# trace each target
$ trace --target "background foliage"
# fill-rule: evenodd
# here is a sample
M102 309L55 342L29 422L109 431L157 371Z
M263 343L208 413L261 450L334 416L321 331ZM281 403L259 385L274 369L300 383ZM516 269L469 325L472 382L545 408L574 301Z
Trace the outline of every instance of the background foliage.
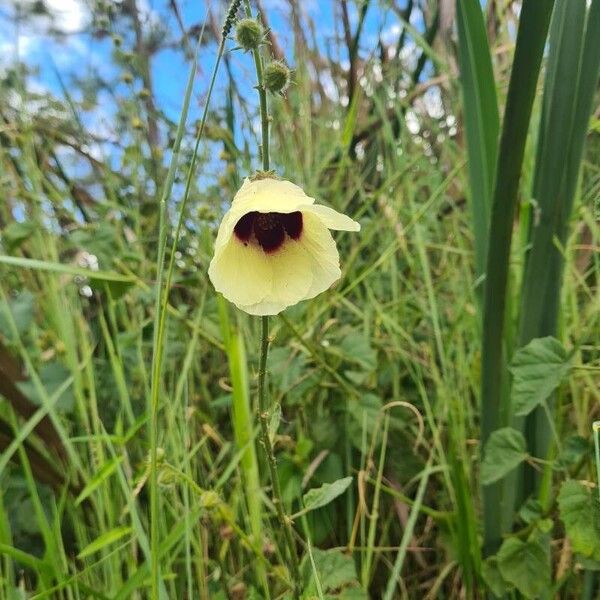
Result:
M600 539L592 424L600 416L598 254L600 117L597 92L599 1L544 2L550 38L545 35L543 10L530 3L427 0L308 3L254 2L266 29L270 52L293 67L293 84L284 97L271 98L273 168L322 201L362 222L361 235L338 237L344 275L332 290L273 319L268 384L275 410L271 420L284 499L297 533L306 598L479 598L487 591L499 597L595 598L599 591ZM15 1L0 7L3 57L0 75L0 598L145 598L150 596L149 422L160 195L168 172L190 67L194 89L166 214L169 254L226 6L180 2ZM278 598L286 595L287 570L280 555L261 445L254 443L259 326L215 295L206 274L218 221L244 177L258 167L258 117L251 57L227 42L174 257L176 268L169 298L158 434L161 598ZM532 37L515 54L518 26L538 30L538 62Z

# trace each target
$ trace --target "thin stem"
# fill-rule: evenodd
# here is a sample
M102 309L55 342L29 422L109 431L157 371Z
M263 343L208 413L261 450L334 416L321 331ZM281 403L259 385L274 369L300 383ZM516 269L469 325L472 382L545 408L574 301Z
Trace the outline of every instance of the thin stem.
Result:
M253 55L257 77L257 87L259 98L261 121L262 142L261 147L262 167L264 171L268 171L270 167L269 136L269 120L266 90L264 86L263 73L263 67L260 52L258 48L253 50ZM245 0L244 3L246 13L248 17L252 16L249 0Z
M593 424L593 431L595 447L595 454L597 473L597 485L600 499L600 421L595 421Z
M266 398L265 389L266 362L268 353L269 339L269 317L264 315L261 319L262 328L260 361L259 363L258 384L259 416L261 431L261 439L266 453L273 493L272 501L275 507L279 524L283 532L289 555L293 582L293 592L296 599L300 597L300 580L299 563L293 538L290 519L285 514L277 471L276 461L269 433L269 409Z

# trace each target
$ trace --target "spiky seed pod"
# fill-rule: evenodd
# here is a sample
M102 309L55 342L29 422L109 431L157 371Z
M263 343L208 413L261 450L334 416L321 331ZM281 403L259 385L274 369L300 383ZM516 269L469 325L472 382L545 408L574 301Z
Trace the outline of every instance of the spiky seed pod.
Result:
M257 48L262 41L263 37L263 30L261 24L256 19L248 18L239 20L236 26L236 40L239 46L245 51L251 51Z
M283 93L289 85L290 81L290 69L281 61L273 61L267 65L264 70L264 85L267 90L273 93Z

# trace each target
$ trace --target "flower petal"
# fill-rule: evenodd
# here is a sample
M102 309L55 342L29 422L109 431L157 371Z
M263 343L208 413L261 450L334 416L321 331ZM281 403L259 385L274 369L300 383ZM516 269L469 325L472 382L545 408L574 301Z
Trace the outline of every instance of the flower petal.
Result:
M333 230L354 231L360 231L360 224L349 217L332 209L329 207L321 205L314 205L303 208L303 212L309 212L317 216L326 227Z
M252 305L244 305L236 304L237 308L249 314L259 316L270 316L278 314L288 307L288 305L282 303L262 301Z
M314 266L314 258L301 243L293 240L287 240L279 250L269 254L265 254L265 259L269 264L272 270L272 286L270 292L263 297L259 302L238 304L238 308L253 315L274 315L304 299L311 288L313 282Z
M273 283L273 271L270 262L265 259L265 254L261 248L250 244L246 245L234 237L216 253L209 266L208 274L211 281L217 291L222 293L224 297L235 304L248 305L254 304L264 299L271 291Z
M280 249L267 257L272 266L273 272L273 283L271 291L264 299L265 302L280 302L290 306L303 299L311 287L313 280L313 261L311 256L303 245L296 241L288 239Z
M232 208L247 204L253 206L252 210L256 210L260 212L293 212L300 206L313 204L315 200L307 195L300 187L288 181L271 178L260 179L252 181L246 178L242 186L233 199Z
M309 299L328 289L336 281L342 276L339 264L339 254L334 240L328 229L319 218L312 214L306 212L303 214L304 220L304 229L300 242L312 258L313 281L304 298Z

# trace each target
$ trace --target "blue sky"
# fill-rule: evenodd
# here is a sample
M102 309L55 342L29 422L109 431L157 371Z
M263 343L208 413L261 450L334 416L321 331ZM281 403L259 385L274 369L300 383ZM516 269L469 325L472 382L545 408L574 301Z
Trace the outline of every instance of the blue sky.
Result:
M110 36L100 39L91 33L92 15L85 0L44 0L53 17L30 19L15 26L15 4L23 4L34 0L0 0L0 74L18 56L34 70L28 81L30 91L49 92L62 97L61 81L77 101L82 96L72 81L95 72L113 83L110 92L104 92L98 104L85 111L77 109L87 131L103 139L119 142L114 125L116 107L115 98L131 96L131 90L119 80L120 70L111 59L114 46ZM157 106L174 122L178 121L190 66L183 53L176 48L163 50L155 55L152 65L154 89ZM332 49L334 36L343 34L338 15L339 0L301 0L300 4L316 24L317 41L324 55ZM383 0L372 0L363 31L363 56L373 51L380 33L387 42L393 42L401 33L399 22L390 11L383 8L387 3ZM198 69L188 123L198 119L204 106L205 96L216 53L215 43L200 48ZM179 27L169 7L169 0L136 0L146 28L160 22L169 32L169 39L174 42L179 41ZM294 67L288 23L289 3L285 0L262 0L270 24L287 55L290 66ZM178 0L185 27L201 26L209 9L214 10L219 27L223 17L223 3L209 0ZM251 58L238 51L233 55L231 63L238 87L252 103L256 103L254 70ZM120 161L114 145L103 143L88 149L99 158L110 158L117 169ZM225 75L222 68L210 108L218 106ZM205 175L210 178L218 176L222 169L216 155ZM358 14L354 2L349 2L350 21L355 26ZM127 39L122 47L127 50L132 48L133 32L122 32ZM413 26L422 28L421 14L416 11ZM51 25L63 35L53 35L48 32ZM342 64L345 59L345 45L340 43ZM133 85L138 92L141 88L141 83L137 80ZM233 48L235 44L229 41L228 48Z
M48 89L60 95L60 87L56 74L57 70L68 85L72 77L88 74L94 70L107 77L115 74L108 58L112 50L110 37L100 40L85 31L92 18L85 0L44 0L54 17L52 22L46 18L37 19L14 26L15 9L5 0L0 7L0 69L14 60L17 50L21 59L37 69L36 75L29 80L34 89ZM153 65L155 92L159 106L171 118L176 119L180 108L189 67L181 52L168 49L156 55ZM336 31L334 8L338 3L331 0L304 0L301 4L317 24L319 42L324 50ZM365 45L374 46L368 42L382 30L388 35L398 35L398 25L374 0L369 11L364 30ZM264 0L263 4L273 29L284 49L290 47L290 33L287 27L288 2L280 0ZM137 0L141 13L148 24L159 21L172 33L179 30L174 17L168 6L168 0ZM199 0L178 0L185 27L202 24L209 8L217 11L217 21L221 21L222 9L221 3ZM203 95L214 59L215 49L213 45L202 49L199 64L199 75L196 87L197 94ZM235 60L236 76L247 78L250 85L253 77L250 60L238 53ZM51 24L66 34L62 36L48 35L47 30ZM349 3L351 19L356 20L356 10L353 3ZM18 5L32 0L16 0Z

